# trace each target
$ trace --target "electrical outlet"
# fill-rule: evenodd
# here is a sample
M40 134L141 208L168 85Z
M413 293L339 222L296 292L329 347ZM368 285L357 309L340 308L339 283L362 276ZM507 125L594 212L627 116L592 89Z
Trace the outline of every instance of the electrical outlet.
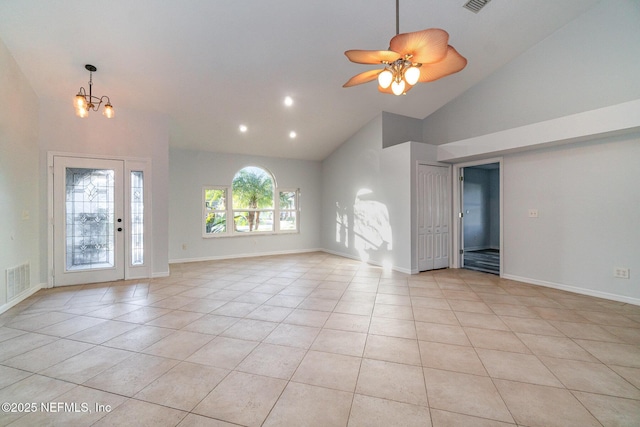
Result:
M529 209L528 214L529 217L532 218L538 218L539 214L537 209Z
M614 267L614 268L613 274L614 278L628 279L630 278L630 272L629 268L619 267Z

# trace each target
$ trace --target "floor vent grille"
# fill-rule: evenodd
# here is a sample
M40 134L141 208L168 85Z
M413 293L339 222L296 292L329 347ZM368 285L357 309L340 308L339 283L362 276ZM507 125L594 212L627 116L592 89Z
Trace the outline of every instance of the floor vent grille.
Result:
M7 296L7 303L30 287L30 263L26 263L6 270Z
M475 13L478 13L482 8L488 4L491 0L469 0L463 7Z

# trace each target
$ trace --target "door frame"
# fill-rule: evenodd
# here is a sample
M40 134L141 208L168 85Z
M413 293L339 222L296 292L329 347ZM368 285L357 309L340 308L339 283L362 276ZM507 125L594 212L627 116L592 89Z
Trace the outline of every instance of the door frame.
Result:
M504 174L503 167L503 157L496 157L486 159L454 164L452 170L452 198L453 204L452 217L452 241L451 266L454 268L462 268L463 264L462 258L464 254L460 254L460 250L462 246L463 233L462 224L462 196L461 185L459 177L462 169L466 167L476 166L493 163L499 163L499 207L500 223L499 227L500 233L500 277L503 277L504 259L504 191L503 178Z
M124 280L150 278L153 268L152 247L153 249L152 222L152 176L151 159L141 158L74 153L50 151L47 154L47 279L46 288L54 287L55 260L54 253L54 158L60 157L124 161L123 193L125 234L124 239L124 276ZM142 171L144 175L144 193L143 197L144 207L144 242L145 254L143 264L134 266L131 261L131 220L130 209L131 203L130 183L132 171Z

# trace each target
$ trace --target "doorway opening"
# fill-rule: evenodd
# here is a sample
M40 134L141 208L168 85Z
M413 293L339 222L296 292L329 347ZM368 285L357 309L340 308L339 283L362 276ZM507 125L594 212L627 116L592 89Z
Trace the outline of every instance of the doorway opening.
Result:
M462 268L500 275L501 257L501 220L500 216L501 208L500 162L482 164L469 166L460 168L461 223L460 232L460 263Z

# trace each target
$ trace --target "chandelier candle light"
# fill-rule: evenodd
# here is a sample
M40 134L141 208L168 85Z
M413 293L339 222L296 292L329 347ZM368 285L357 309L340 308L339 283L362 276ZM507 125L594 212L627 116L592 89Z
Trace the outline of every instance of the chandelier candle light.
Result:
M94 65L87 64L85 67L90 73L89 88L89 92L88 96L83 86L81 87L74 99L74 106L78 117L83 118L87 117L89 113L89 110L97 111L104 101L105 103L103 111L103 115L110 119L115 115L113 107L108 96L97 97L92 95L92 73L98 70Z

